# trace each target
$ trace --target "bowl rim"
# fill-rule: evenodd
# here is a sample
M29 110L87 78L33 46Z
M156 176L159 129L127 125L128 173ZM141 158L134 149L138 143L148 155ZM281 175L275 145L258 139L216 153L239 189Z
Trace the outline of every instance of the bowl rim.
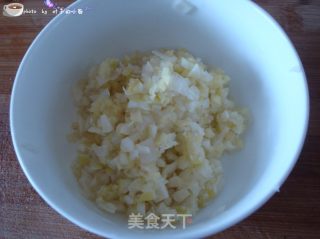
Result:
M11 137L16 155L20 165L29 182L41 198L52 208L65 218L71 222L85 230L100 236L105 237L107 236L113 238L123 236L119 234L115 235L95 228L87 225L77 218L56 205L46 194L42 192L33 179L25 164L21 153L17 144L13 115L14 115L14 100L16 96L16 89L21 77L23 67L37 42L56 24L64 20L66 16L62 15L58 15L51 20L40 32L33 41L26 52L20 64L16 74L12 89L10 102L9 117ZM305 96L306 103L305 107L306 111L303 121L303 129L299 138L299 146L295 149L294 157L281 177L278 183L280 187L287 178L298 160L306 138L308 127L310 110L309 101L309 93L306 74L299 56L293 44L279 23L265 10L257 4L251 1L243 1L243 4L246 4L272 25L276 30L280 32L282 36L292 50L301 70L299 73L303 80L304 88L302 90ZM274 195L276 191L270 191L264 195L252 205L238 215L232 218L223 225L218 228L212 228L212 223L209 221L194 229L186 230L187 234L180 231L174 234L176 238L186 238L203 237L216 234L238 223L253 213L263 205ZM66 10L80 5L87 0L78 0L67 7ZM169 235L169 233L161 234L153 235L154 238L160 238ZM133 238L143 236L141 235L133 235Z

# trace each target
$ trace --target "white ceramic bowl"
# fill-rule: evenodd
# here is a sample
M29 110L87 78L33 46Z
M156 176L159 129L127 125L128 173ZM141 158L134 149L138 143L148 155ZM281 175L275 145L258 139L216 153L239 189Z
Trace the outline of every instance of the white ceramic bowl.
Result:
M90 8L81 15L60 15L47 25L35 40L24 57L17 74L12 94L10 123L14 145L20 164L33 187L50 206L72 222L87 230L102 236L114 238L161 238L190 238L201 237L218 232L240 221L256 210L279 189L293 167L300 153L306 133L308 117L308 92L304 71L296 51L285 34L274 20L265 12L250 1L204 1L189 0L198 8L187 16L174 9L172 0L151 1L147 0L112 0L108 1L96 0L79 0L69 8ZM223 159L224 173L224 189L212 203L193 218L193 223L185 229L151 231L145 230L128 230L127 219L120 215L104 215L94 205L81 195L78 185L70 169L70 165L75 156L75 149L66 139L74 114L70 91L74 83L88 72L91 66L110 56L118 57L136 50L149 50L162 47L173 48L186 48L209 64L221 67L231 76L231 94L238 104L249 108L251 115L251 123L245 137L245 148L241 151L227 156Z

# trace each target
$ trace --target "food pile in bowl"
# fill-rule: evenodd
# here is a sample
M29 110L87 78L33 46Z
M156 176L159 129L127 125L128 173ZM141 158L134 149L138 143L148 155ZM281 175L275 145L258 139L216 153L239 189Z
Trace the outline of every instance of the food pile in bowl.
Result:
M158 214L195 213L217 195L221 183L222 171L220 160L224 153L238 149L242 146L241 136L245 129L246 115L245 110L237 107L229 97L228 83L230 79L222 70L206 66L201 59L195 57L185 50L157 50L145 53L135 53L120 59L107 59L91 69L86 79L79 81L74 90L74 96L79 118L73 124L70 139L78 144L78 154L73 166L74 173L85 195L96 203L99 208L110 213L121 212L125 213Z

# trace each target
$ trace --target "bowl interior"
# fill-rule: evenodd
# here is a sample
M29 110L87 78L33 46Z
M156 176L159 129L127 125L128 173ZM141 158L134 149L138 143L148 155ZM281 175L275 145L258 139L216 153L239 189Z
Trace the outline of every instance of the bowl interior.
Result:
M66 138L75 115L71 94L71 89L75 82L87 74L90 67L100 62L107 57L119 57L136 50L151 50L157 48L186 48L208 64L220 67L231 77L231 95L237 104L248 108L250 112L250 124L245 135L245 147L240 151L223 157L224 175L224 183L223 190L212 203L193 218L193 223L184 230L162 230L152 234L155 238L171 234L177 237L192 237L217 232L239 221L257 208L278 189L293 166L301 148L305 133L308 111L308 98L302 66L290 42L275 22L261 10L248 1L189 1L197 8L189 14L184 14L174 7L172 0L152 1L145 0L131 1L127 0L100 1L96 0L88 1L83 0L74 4L70 7L87 9L83 15L61 15L48 25L32 45L25 57L18 72L12 97L11 114L11 126L15 148L20 162L31 183L40 194L53 208L72 221L90 231L109 237L122 236L138 237L153 232L146 230L135 231L127 229L127 218L119 215L107 215L102 213L82 196L71 170L70 166L75 157L75 147L68 142Z

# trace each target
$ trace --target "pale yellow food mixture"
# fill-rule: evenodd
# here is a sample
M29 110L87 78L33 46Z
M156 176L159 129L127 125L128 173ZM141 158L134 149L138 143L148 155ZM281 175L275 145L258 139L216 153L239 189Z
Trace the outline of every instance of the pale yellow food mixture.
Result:
M217 193L222 170L219 160L224 152L240 148L242 144L240 137L244 130L245 120L244 113L235 106L228 96L229 91L228 86L229 78L221 70L208 67L185 50L160 50L142 54L137 52L122 59L108 59L92 69L86 79L81 81L75 90L75 99L79 117L73 125L72 139L79 143L78 157L74 165L74 172L84 193L102 209L111 213L117 212L146 214L152 212L159 215L165 213L189 213L194 214L208 203Z

